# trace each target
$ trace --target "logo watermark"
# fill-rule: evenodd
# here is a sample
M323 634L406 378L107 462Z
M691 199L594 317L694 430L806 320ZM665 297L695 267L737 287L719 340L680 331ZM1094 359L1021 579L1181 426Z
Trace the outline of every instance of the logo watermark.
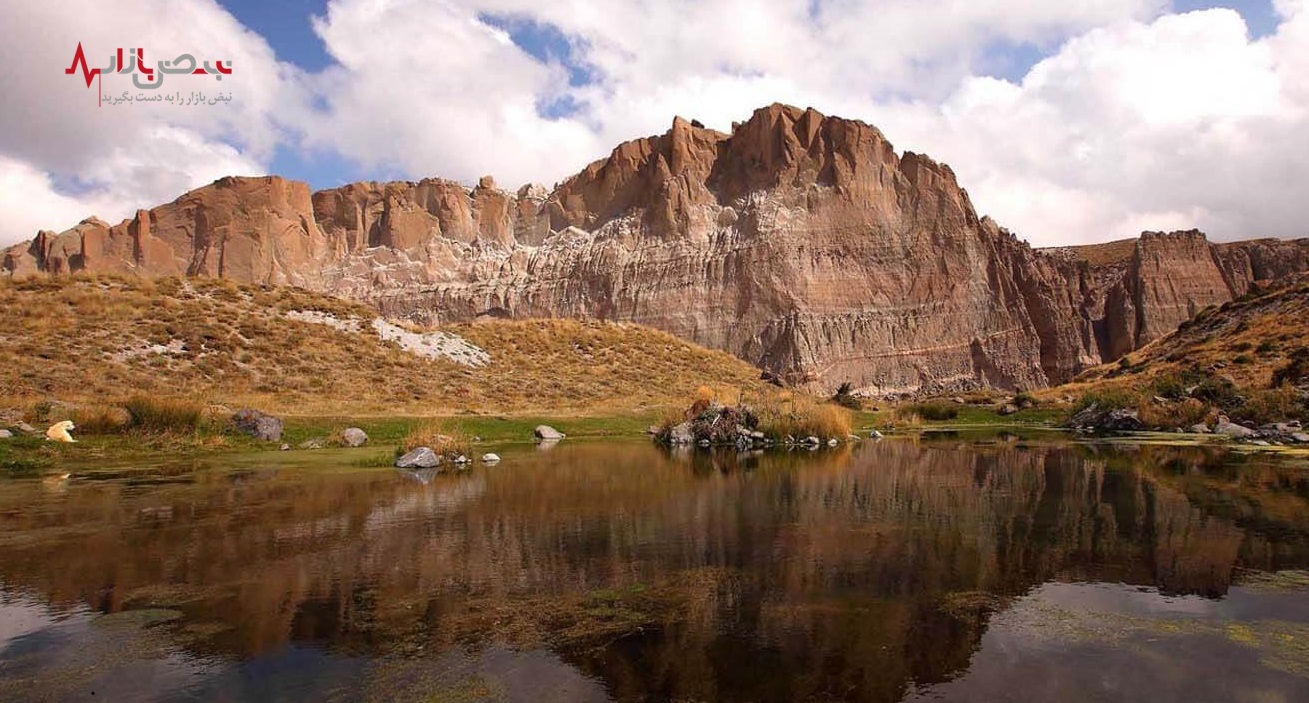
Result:
M212 105L231 101L231 94L207 95L201 91L177 92L171 94L140 92L134 95L125 90L120 96L104 96L101 79L105 74L116 75L131 74L134 87L146 91L157 91L163 84L166 76L212 76L218 81L233 73L232 62L220 60L198 62L192 54L184 53L172 60L161 60L152 67L146 64L144 47L126 50L120 47L110 58L108 68L90 68L81 42L79 42L70 65L65 71L66 76L80 72L89 90L93 81L97 84L98 106L158 102L177 106Z

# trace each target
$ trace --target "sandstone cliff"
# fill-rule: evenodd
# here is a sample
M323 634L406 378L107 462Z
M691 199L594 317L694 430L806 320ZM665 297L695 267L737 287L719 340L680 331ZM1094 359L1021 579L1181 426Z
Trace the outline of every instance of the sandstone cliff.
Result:
M1146 234L1114 255L1091 257L1076 249L1036 251L977 212L949 167L912 152L899 155L876 127L775 104L724 134L676 118L669 133L626 143L550 192L537 185L505 192L486 177L472 190L452 181L361 183L311 194L305 185L276 178L226 178L113 227L92 218L62 234L47 232L0 255L0 266L9 273L99 271L222 276L243 281L298 285L367 302L388 314L442 322L497 317L583 317L640 322L734 353L780 376L828 389L846 380L871 394L908 393L974 387L1031 388L1069 379L1083 368L1114 358L1168 332L1200 308L1243 294L1253 282L1309 268L1309 240L1209 244L1200 233Z

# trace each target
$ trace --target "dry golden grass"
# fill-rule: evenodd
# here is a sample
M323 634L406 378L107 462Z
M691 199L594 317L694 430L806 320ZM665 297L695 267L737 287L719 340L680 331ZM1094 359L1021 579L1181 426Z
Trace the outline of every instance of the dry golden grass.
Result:
M1301 377L1298 360L1309 358L1309 280L1299 279L1276 289L1250 295L1218 307L1206 308L1175 332L1127 356L1125 360L1088 369L1072 383L1037 393L1045 398L1113 396L1113 405L1137 408L1146 426L1183 427L1203 421L1213 422L1217 407L1240 419L1258 423L1292 418L1305 411L1296 404L1297 396L1289 387L1272 387L1279 371L1285 376ZM1185 401L1183 389L1196 385L1201 402ZM1170 402L1154 401L1155 395Z
M427 447L440 455L447 456L470 455L472 444L471 439L454 424L436 420L429 420L421 423L410 430L397 449L397 454L411 451L420 447Z
M783 393L761 397L753 407L755 414L759 418L761 431L773 438L782 439L789 436L799 439L810 436L843 439L852 433L853 414L846 408L803 395Z
M1183 373L1198 368L1209 373L1230 377L1239 388L1268 388L1277 369L1285 367L1302 350L1309 350L1309 281L1299 281L1292 285L1203 310L1193 319L1173 333L1129 355L1126 368L1119 362L1098 366L1083 372L1073 383L1042 392L1043 396L1073 394L1106 387L1144 388L1163 376Z
M635 325L559 319L479 322L444 327L491 353L491 363L477 368L415 356L369 332L358 334L283 317L287 311L319 311L345 318L372 319L376 314L365 306L294 288L243 285L210 279L136 279L109 277L36 277L0 280L0 408L29 408L48 397L86 406L122 406L133 393L158 398L202 399L229 408L247 405L285 414L449 415L459 413L537 413L549 411L593 415L651 412L680 405L701 386L713 387L721 398L759 395L767 390L756 368L726 353L707 350L662 332Z
M1064 247L1057 248L1058 250L1067 252L1079 259L1097 267L1125 263L1130 259L1135 250L1137 239L1131 238L1098 244Z

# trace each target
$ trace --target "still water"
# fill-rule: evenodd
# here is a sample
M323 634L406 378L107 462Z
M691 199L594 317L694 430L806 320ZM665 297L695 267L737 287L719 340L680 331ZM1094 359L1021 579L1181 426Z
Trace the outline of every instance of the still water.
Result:
M355 467L378 450L306 452L132 471L75 471L71 479L0 478L0 700L7 701L1088 701L1309 701L1309 467L1207 450L945 438L887 441L808 453L673 455L642 442L566 442L545 452L528 445L498 448L504 462L451 476Z

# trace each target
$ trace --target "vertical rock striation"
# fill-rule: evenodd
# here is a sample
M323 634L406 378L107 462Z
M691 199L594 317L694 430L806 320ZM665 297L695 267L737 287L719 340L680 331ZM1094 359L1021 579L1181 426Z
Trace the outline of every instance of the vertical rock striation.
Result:
M368 302L388 314L442 322L484 316L527 317L574 316L638 322L734 353L786 379L828 390L847 380L868 394L918 393L980 387L1033 388L1069 379L1085 367L1115 358L1165 334L1206 305L1225 302L1261 281L1309 268L1309 240L1209 244L1200 232L1151 233L1109 249L1034 250L987 218L981 218L949 167L915 153L901 154L871 125L773 104L725 134L676 118L668 134L626 142L552 191L528 184L512 194L485 177L472 190L449 180L355 184L310 194L306 185L275 178L225 178L113 227L92 218L61 234L48 232L0 254L0 267L12 274L96 272L214 276L311 288Z

